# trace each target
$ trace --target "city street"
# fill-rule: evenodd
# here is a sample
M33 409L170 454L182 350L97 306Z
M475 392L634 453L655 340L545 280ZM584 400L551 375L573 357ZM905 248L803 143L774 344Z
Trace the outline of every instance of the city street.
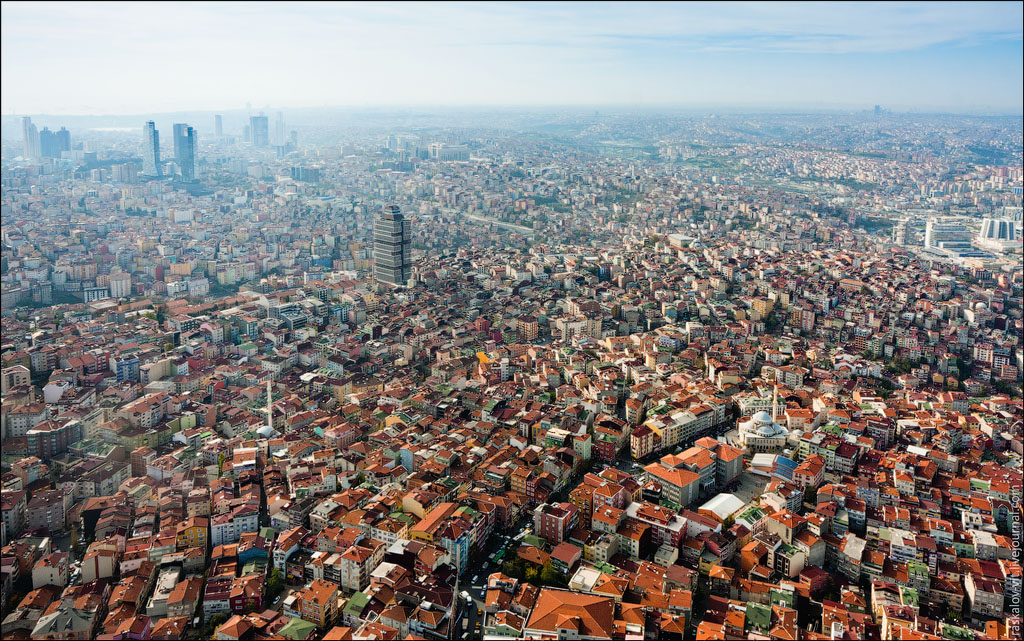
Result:
M482 636L485 623L485 616L476 612L482 612L486 595L486 583L489 575L500 570L502 565L490 562L488 557L506 549L505 555L514 554L520 542L513 539L532 525L532 514L528 513L516 523L513 529L506 531L499 531L492 534L483 554L483 562L477 567L469 566L460 578L458 586L460 604L464 609L463 614L458 623L456 634L457 638L478 638ZM468 592L471 598L469 603L460 595L463 591ZM480 624L480 631L475 627ZM507 542L505 536L509 537Z

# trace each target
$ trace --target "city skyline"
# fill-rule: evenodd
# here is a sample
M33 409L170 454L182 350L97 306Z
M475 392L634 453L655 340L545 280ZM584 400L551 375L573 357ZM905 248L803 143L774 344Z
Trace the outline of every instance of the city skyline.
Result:
M220 110L248 102L287 109L327 106L412 105L594 105L867 108L879 103L896 110L1021 113L1022 12L1020 3L945 4L741 4L631 5L500 4L246 5L227 4L73 5L16 3L3 4L3 113L88 115ZM86 69L111 69L126 82L94 83ZM190 69L190 83L167 90L173 69ZM191 25L187 36L165 28L171 20ZM170 67L165 53L172 39L176 54ZM224 29L244 21L245 30ZM45 86L31 79L52 78Z

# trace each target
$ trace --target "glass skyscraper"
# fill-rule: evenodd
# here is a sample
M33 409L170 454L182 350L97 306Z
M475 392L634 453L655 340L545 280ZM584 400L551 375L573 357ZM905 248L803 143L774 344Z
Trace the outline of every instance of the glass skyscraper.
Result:
M407 284L411 275L411 221L406 220L397 205L390 205L376 217L374 228L374 277L379 282L402 286Z
M267 116L263 115L250 117L250 123L251 139L253 146L260 147L268 147L270 142L269 139L269 120Z
M179 123L174 125L174 140L175 160L179 167L181 181L190 183L196 181L196 133L194 128L186 124Z
M155 127L154 121L147 121L143 129L143 141L144 145L143 160L143 174L150 176L157 177L161 175L160 151L159 134Z

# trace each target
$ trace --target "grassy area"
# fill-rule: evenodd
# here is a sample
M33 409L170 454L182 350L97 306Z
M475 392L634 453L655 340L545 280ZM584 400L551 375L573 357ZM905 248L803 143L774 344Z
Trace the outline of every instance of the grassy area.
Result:
M709 156L696 156L682 161L682 164L702 169L715 170L740 171L741 165L739 160L729 158Z

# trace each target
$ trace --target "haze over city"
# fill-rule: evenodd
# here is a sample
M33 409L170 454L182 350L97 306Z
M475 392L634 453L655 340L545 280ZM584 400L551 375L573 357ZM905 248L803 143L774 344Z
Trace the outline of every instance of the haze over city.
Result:
M1024 144L1022 3L2 3L0 186L0 637L5 641L357 641L380 640L805 641L1021 639L1024 628Z
M2 112L25 114L133 114L226 109L245 105L295 107L390 105L679 105L849 109L882 104L901 110L970 113L1021 113L1021 3L436 3L52 3L4 2L2 9Z

